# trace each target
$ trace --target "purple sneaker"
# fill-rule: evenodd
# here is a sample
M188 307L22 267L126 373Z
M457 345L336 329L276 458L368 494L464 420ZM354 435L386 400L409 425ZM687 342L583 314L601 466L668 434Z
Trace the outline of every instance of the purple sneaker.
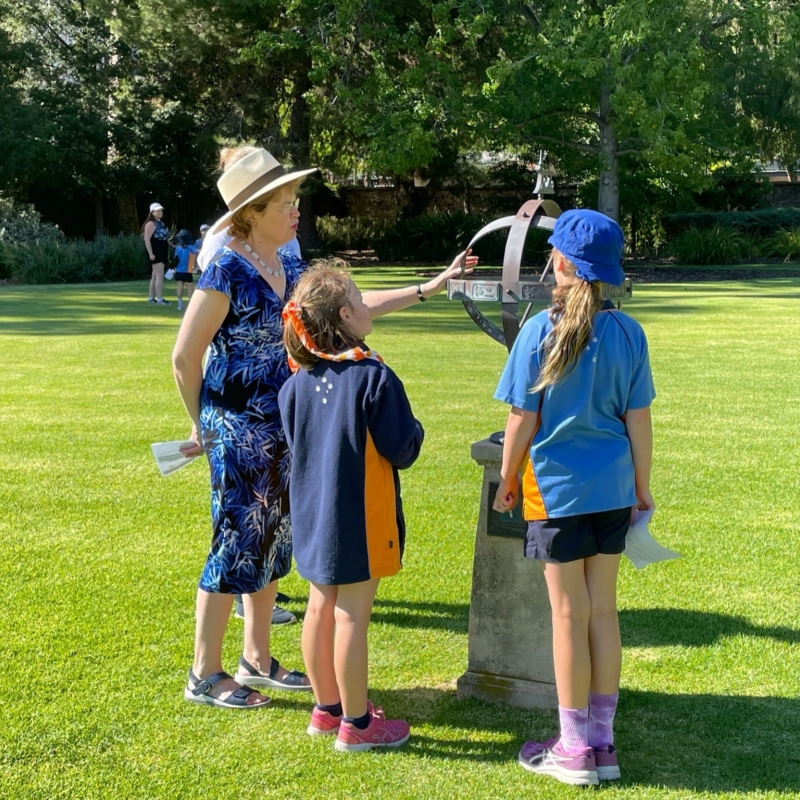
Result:
M593 749L589 748L576 754L566 752L557 738L543 743L531 741L525 743L520 751L518 761L522 767L537 774L549 775L566 784L584 786L600 784Z
M621 776L616 753L616 748L612 745L605 745L605 746L593 748L596 762L596 768L599 780L618 780Z

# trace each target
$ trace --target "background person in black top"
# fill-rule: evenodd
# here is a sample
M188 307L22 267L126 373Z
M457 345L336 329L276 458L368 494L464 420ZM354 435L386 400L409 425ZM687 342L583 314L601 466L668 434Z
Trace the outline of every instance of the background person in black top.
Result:
M153 203L150 207L148 216L143 225L143 237L152 271L149 289L149 302L164 305L171 305L163 296L163 286L165 266L168 258L169 241L169 232L162 220L163 208L159 203Z

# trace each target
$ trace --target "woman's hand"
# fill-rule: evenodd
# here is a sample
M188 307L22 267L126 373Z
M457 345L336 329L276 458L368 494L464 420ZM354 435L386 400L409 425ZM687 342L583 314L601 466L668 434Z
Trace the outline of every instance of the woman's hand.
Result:
M187 457L200 456L204 451L203 444L196 425L193 425L189 438L194 443L192 444L180 445L180 451Z
M450 266L424 285L423 290L426 297L432 296L442 291L446 286L448 280L459 277L461 273L460 266L461 261L465 256L465 273L470 274L479 262L478 257L469 254L473 251L469 250L459 254L453 261Z
M493 509L500 513L511 512L516 506L519 499L519 478L515 473L512 477L506 478L501 478L493 503Z

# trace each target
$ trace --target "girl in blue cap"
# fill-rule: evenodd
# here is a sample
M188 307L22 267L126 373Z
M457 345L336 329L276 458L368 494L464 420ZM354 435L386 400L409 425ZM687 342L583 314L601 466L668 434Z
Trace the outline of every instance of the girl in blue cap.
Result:
M512 406L506 424L501 477L493 508L501 513L516 507L520 492L519 470L524 466L522 481L523 517L528 521L524 555L542 562L552 610L553 646L561 735L549 741L524 743L518 762L531 772L553 776L565 783L586 785L621 777L612 733L621 671L621 644L616 605L617 572L633 510L655 508L649 486L652 455L652 427L649 407L655 396L645 335L638 323L603 300L605 284L621 285L625 278L621 266L623 235L618 224L599 212L581 209L566 212L558 219L551 239L556 283L552 305L526 323L516 340L494 397Z

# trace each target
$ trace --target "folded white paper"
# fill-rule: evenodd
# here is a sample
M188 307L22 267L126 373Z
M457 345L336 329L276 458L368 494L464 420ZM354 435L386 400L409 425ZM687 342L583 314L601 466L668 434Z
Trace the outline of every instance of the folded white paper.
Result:
M628 530L624 555L628 557L637 569L641 569L649 564L681 557L679 553L670 550L657 543L649 532L648 526L653 514L653 510L635 511L633 523Z
M151 444L151 448L157 464L162 476L168 476L179 470L197 458L199 456L185 456L181 451L179 447L194 444L192 440L181 440L177 441L163 442Z

